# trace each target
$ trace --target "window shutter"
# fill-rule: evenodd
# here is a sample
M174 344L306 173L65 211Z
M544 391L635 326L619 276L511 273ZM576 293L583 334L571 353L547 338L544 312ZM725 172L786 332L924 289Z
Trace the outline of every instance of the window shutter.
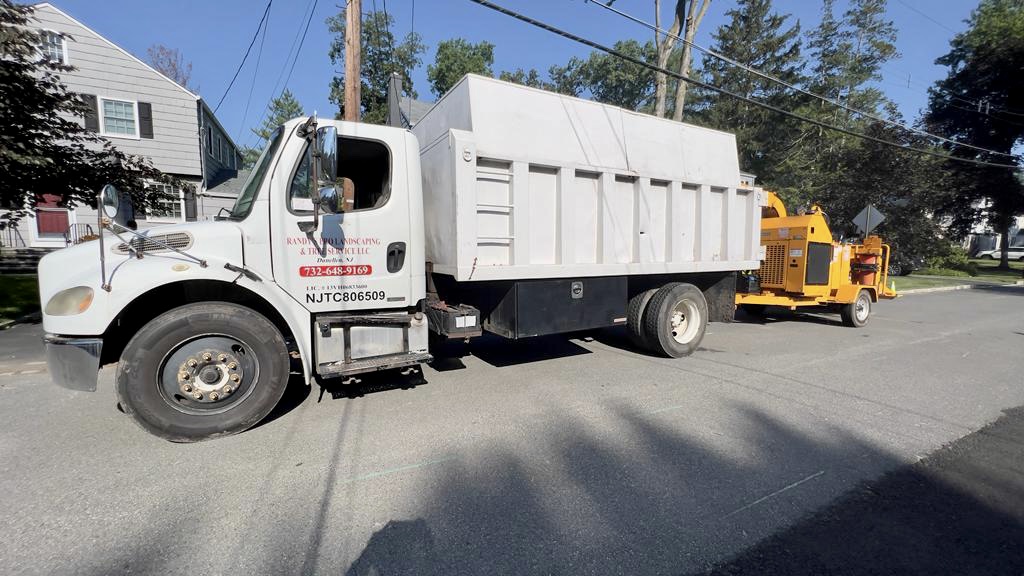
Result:
M197 205L195 193L193 190L186 190L184 193L185 217L186 221L197 221Z
M95 95L81 94L81 98L86 107L84 118L86 129L93 132L100 132L97 97Z
M154 138L152 114L152 107L151 103L145 102L138 102L139 126L140 138L150 139Z

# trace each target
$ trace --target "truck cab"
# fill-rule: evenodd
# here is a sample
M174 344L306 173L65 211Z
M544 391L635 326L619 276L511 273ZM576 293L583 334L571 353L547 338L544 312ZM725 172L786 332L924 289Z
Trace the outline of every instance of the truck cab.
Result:
M70 389L95 390L100 364L119 360L116 387L121 406L147 430L172 440L189 441L245 429L262 419L281 398L295 356L304 378L343 376L428 361L425 264L423 249L423 212L417 140L404 129L329 120L295 119L275 130L230 212L214 221L162 227L139 234L100 220L109 232L101 240L51 253L40 262L40 287L48 362L55 382Z

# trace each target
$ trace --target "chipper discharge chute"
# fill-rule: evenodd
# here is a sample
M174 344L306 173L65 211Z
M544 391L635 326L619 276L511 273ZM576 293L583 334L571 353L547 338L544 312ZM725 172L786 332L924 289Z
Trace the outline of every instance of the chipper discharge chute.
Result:
M805 213L790 216L778 195L768 192L767 205L762 208L761 243L764 253L759 271L740 274L736 300L737 306L752 315L763 315L766 306L780 306L795 310L799 307L817 307L839 312L845 325L859 328L867 323L874 302L897 297L895 289L886 285L890 249L879 236L869 235L859 244L835 241L823 211L816 205Z

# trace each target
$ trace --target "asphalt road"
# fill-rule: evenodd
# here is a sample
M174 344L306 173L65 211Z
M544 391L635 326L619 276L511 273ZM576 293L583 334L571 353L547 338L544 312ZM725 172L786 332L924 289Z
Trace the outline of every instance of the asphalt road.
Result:
M630 350L617 330L574 339L546 338L512 344L491 337L470 346L471 355L403 376L381 375L323 393L295 387L269 422L241 435L193 445L174 445L147 435L115 407L110 366L102 371L98 393L76 393L55 388L41 369L38 349L14 347L38 337L39 327L19 327L0 334L0 572L19 574L674 574L783 565L762 560L782 543L800 547L793 533L866 487L918 466L920 459L998 419L1004 410L1024 403L1024 290L1003 289L915 295L880 304L866 329L847 329L831 316L779 317L760 323L712 324L699 354L683 360L657 359ZM1024 518L1002 508L1024 500L1019 475L995 476L965 464L960 480L943 485L963 508L985 512L996 525L1018 530ZM859 540L865 527L893 528L916 515L905 509L903 515L875 512L856 529L832 534L838 547ZM1002 550L983 533L966 540L1000 565ZM938 554L965 541L956 529L930 539ZM892 534L930 534L927 521L917 531L891 529ZM890 573L884 558L861 565ZM1023 445L1018 426L1007 441L1010 447ZM1001 488L999 499L977 486Z

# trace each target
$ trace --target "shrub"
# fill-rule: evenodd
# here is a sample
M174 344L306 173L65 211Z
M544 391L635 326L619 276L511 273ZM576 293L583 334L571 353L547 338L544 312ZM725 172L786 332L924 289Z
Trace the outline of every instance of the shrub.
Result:
M949 250L945 254L932 257L927 259L926 265L928 270L936 271L959 272L963 274L938 274L941 275L968 276L974 276L978 274L977 265L969 260L967 252L963 249L957 246L950 246ZM919 273L925 273L923 270Z

